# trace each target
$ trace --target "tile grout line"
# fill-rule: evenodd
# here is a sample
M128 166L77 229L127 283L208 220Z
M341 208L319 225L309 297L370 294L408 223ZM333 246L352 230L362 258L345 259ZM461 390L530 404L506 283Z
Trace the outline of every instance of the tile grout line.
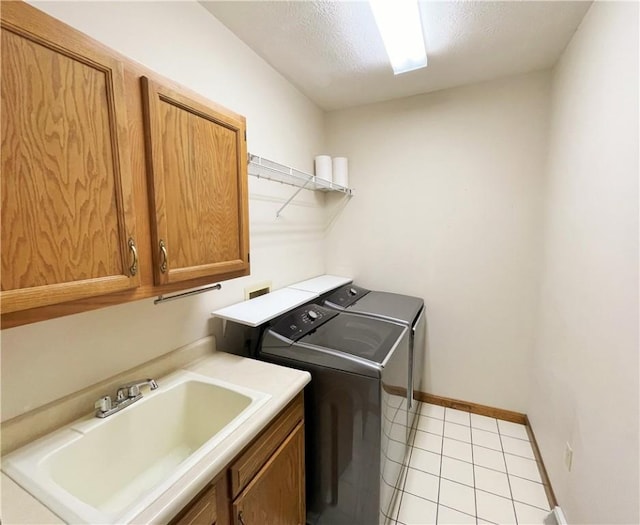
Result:
M444 408L443 413L443 433L441 441L440 453L439 464L439 469L438 490L436 510L436 525L438 524L439 511L440 501L440 496L442 477L442 470L444 446L444 424L446 416L446 408Z
M478 511L476 489L475 464L474 458L473 441L473 428L471 425L471 414L469 413L470 442L471 454L471 460L473 479L473 491L474 503L475 515L476 525L478 522Z
M430 418L443 423L443 436L444 434L444 427L446 423L466 427L467 425L459 423L452 421L442 420L438 418ZM475 429L479 431L486 432L495 435L502 435L499 431L495 432L491 430L475 427L471 423L469 428ZM505 437L519 441L529 443L531 446L531 441L527 438L523 438L504 434L504 438ZM417 429L428 433L439 435L432 432L419 428ZM451 439L456 439L455 437Z
M543 486L545 485L538 481L533 480L512 474L507 471L502 471L489 467L484 466L479 464L471 463L454 457L448 456L443 456L469 465L474 465L484 469L489 470L496 473L503 474L516 478ZM427 471L417 468L415 469L425 473L435 475ZM467 484L453 480L449 480L456 482L460 484L466 485ZM484 492L490 492L489 490ZM444 479L449 479L448 477Z
M474 517L477 523L477 504L475 490L475 475L473 459L472 427L471 424L471 415L468 411L467 413L469 420L468 426L459 423L455 423L461 426L469 428L470 437L470 441L468 442L448 437L445 438L469 445L471 453L471 460L473 483L473 487L469 487L473 489L474 507ZM447 457L451 459L460 460L457 458L453 458L449 456L444 456L444 428L443 428L441 461L440 478L440 483L443 478L442 475L442 468L443 458ZM469 486L458 481L447 480L453 483L463 486ZM446 423L446 412L447 408L445 408L445 425ZM462 460L459 461L469 464L469 462ZM458 512L463 512L458 509L452 509ZM449 423L453 423L450 420Z
M460 443L469 444L473 447L474 446L497 453L502 454L504 460L505 460L504 456L509 455L517 458L535 462L535 460L527 457L509 453L506 453L501 450L491 448L480 445L467 442L447 437L447 438ZM478 466L492 471L507 474L520 479L541 485L545 484L541 481L528 478L520 475L508 473L506 470L506 460L505 463L505 472L488 466L478 464ZM443 456L445 457L468 464L474 464L461 458L453 456ZM423 451L433 454L439 454L432 450L426 449L416 445L415 448L419 448ZM431 474L430 472L417 468L415 469ZM444 440L444 436L440 436L436 434L430 434L435 436L440 437Z
M392 419L389 419L385 414L386 411L383 411L383 418L387 420L392 426L396 423L395 419L401 405L397 407L392 406L388 401L386 404L387 408L391 409L393 413ZM395 517L387 515L382 513L390 521L390 525L397 525L397 516ZM392 440L395 441L391 436L384 431L384 424L383 426L383 435L387 437L388 443L388 448ZM403 463L399 463L386 456L385 452L386 459L402 466L405 461L403 457ZM399 516L400 505L402 498L402 491L400 491L399 496L400 496L400 500L397 507L398 513ZM386 480L382 476L382 481L388 486L392 488ZM390 508L390 514L393 514L395 509L395 505ZM407 468L408 470L408 463Z
M506 437L530 442L530 440L528 437L524 438L522 437L514 436L507 434L502 434ZM499 430L497 431L489 430L485 428L476 427L471 424L471 427L480 430L488 432L495 434L500 434ZM433 419L441 421L445 421L447 420L432 416L428 416L426 415L422 417L427 417ZM497 422L500 421L504 421L510 423L511 421L504 420L496 418L490 418ZM448 422L456 424L463 426L466 426L463 424L452 421ZM513 423L522 427L526 427L526 425L519 423ZM471 415L473 413L467 412ZM480 413L475 415L481 415ZM459 410L457 409L451 409L454 410ZM487 415L483 417L488 417Z
M484 449L491 450L496 452L500 452L523 459L526 459L530 461L536 462L537 461L533 458L526 456L509 452L505 452L502 448L502 440L501 442L501 448L500 450L482 445L478 444L473 445L480 447ZM425 431L420 429L416 429L422 432L438 437L450 439L460 443L470 444L470 442L451 437L433 433L434 432ZM398 443L402 443L390 437L388 438ZM429 451L428 449L424 449L418 446L418 448ZM460 459L455 457L452 459ZM510 437L509 435L504 437ZM489 466L485 468L490 468ZM526 477L522 479L527 479Z
M454 511L458 513L463 514L470 517L476 518L476 516L472 516L472 515L466 512L459 510L461 509L456 509L447 505L441 504L439 504L443 507Z
M506 456L508 455L514 458L531 461L536 463L536 459L509 452L505 452L503 438L508 438L531 444L530 439L525 439L507 434L501 433L498 419L493 417L499 432L493 432L487 429L474 427L471 421L471 414L469 413L470 442L445 435L445 430L446 422L464 427L468 425L446 420L446 412L447 408L445 406L445 412L442 420L443 428L442 434L437 434L424 430L416 426L416 431L418 430L441 438L439 479L438 486L438 492L436 516L436 523L439 515L441 484L442 479L446 479L453 483L465 486L466 484L459 481L451 480L442 477L443 467L443 459L445 457L468 464L469 462L457 457L449 456L444 456L444 439L446 438L460 443L469 444L471 448L471 464L473 471L473 482L475 513L476 523L478 519L477 500L477 491L503 498L511 500L516 525L519 524L517 512L515 506L516 502L547 512L548 509L540 507L531 503L515 500L511 483L511 475L512 477L540 485L545 485L540 479L533 479L510 473L506 461ZM502 495L488 490L481 489L476 486L475 465L476 467L474 449L475 446L485 450L494 452L500 454L505 466L505 470L503 471L490 467L483 466L482 468L498 473L506 475L508 484L510 497L506 498ZM482 445L474 444L473 435L473 429L480 431L497 434L501 449L497 450L493 448ZM437 454L431 450L425 449L419 446L420 449L430 453ZM416 469L428 474L432 473L420 469ZM458 512L463 512L456 509L452 509ZM440 418L431 418L438 420ZM450 508L444 504L444 507Z
M411 460L413 457L415 439L417 434L417 421L416 424L411 427L409 436L413 435L409 445L409 455L403 477L404 477L399 495L400 499L398 504L397 511L394 521L398 523L404 497L406 485L408 478L409 470L411 467ZM421 411L422 407L417 411L418 418Z
M398 514L396 517L396 521L400 516L400 510L402 507L402 501L404 498L405 489L407 486L407 481L409 477L409 469L413 467L411 467L411 461L413 458L414 446L418 432L418 421L420 421L420 415L422 411L422 403L416 413L417 419L411 427L409 431L409 437L411 438L411 442L409 445L409 459L407 462L407 467L404 474L404 482L402 485L402 490L400 494L400 502L398 505Z
M413 447L411 447L408 461L406 467L406 471L405 471L403 483L398 495L399 499L397 507L397 511L392 519L392 525L397 525L401 511L402 503L404 496L404 490L406 485L412 454L413 456Z
M505 468L507 480L509 488L509 492L513 510L516 525L518 525L518 518L516 510L515 505L514 497L508 472L508 467L507 467L505 454L502 441L502 436L500 432L498 432L498 436L500 441L501 447L503 448L502 453L502 458L505 463ZM499 424L497 429L500 430Z
M418 422L416 422L411 428L413 432L413 436L411 440L409 457L407 461L406 468L404 476L404 481L402 484L402 488L400 492L400 500L398 504L397 511L394 521L394 525L398 523L404 497L406 485L410 467L411 469L411 460L413 457L415 439L417 435L417 429ZM418 421L422 410L422 403L417 413ZM410 434L411 437L411 431Z

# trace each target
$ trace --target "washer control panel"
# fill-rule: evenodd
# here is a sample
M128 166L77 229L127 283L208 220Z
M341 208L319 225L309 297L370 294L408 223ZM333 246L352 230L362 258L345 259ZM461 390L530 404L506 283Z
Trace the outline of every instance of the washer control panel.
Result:
M342 308L346 308L357 301L370 292L370 290L351 284L349 284L338 289L326 298L326 301Z
M299 308L285 315L277 320L272 327L271 330L276 333L293 341L296 341L306 335L337 315L338 312L314 304L310 304Z

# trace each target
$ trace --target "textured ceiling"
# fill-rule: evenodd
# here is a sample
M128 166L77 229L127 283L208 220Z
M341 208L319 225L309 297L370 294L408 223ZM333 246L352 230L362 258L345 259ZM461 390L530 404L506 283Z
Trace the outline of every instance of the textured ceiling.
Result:
M331 110L407 96L550 67L554 65L581 21L591 2L575 1L512 1L498 2L476 1L420 1L420 7L428 57L428 68L394 76L367 1L220 1L201 1L209 11L250 47L324 110Z

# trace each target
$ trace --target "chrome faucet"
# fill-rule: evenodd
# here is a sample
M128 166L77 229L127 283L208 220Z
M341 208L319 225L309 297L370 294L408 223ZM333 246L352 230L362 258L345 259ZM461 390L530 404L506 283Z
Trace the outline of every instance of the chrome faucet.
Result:
M121 401L126 399L137 398L141 397L140 388L144 386L149 386L150 390L154 390L158 388L158 385L154 379L149 378L149 379L135 381L131 383L122 386L118 388L116 396L116 401Z
M96 411L95 415L100 418L104 418L121 410L132 404L142 398L142 394L139 389L144 386L149 386L150 390L154 390L158 388L157 382L153 379L148 379L135 381L121 386L117 390L116 399L112 400L111 396L107 395L97 400L94 405Z

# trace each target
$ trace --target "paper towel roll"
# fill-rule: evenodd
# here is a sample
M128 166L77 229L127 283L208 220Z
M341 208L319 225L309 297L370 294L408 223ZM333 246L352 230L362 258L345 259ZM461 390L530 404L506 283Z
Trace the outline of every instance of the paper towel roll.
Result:
M333 181L332 170L332 158L328 155L319 155L315 157L315 175L319 178L331 182Z
M338 185L342 186L347 187L349 186L348 175L348 159L345 157L334 157L332 160L333 182Z

